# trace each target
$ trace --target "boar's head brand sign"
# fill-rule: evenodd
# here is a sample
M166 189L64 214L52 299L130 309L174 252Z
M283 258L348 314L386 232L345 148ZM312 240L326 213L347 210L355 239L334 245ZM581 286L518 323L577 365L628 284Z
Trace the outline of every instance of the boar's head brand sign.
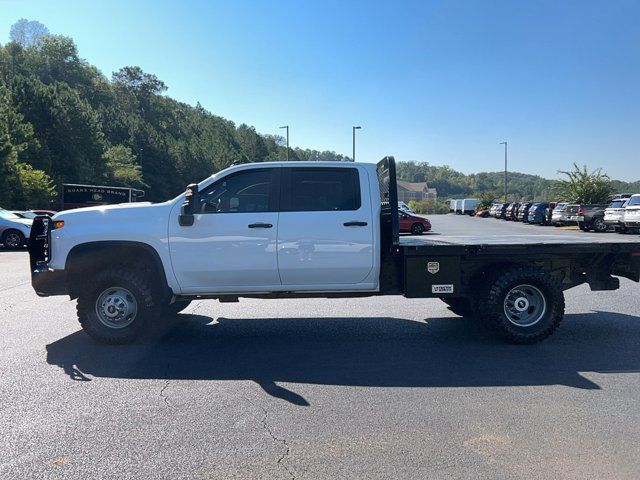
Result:
M439 262L428 262L427 267L427 271L432 274L436 274L438 273L440 269L440 265Z

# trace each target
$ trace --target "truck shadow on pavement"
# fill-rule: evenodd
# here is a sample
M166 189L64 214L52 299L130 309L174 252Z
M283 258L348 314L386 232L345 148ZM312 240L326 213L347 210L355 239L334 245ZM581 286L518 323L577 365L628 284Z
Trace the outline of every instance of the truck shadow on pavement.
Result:
M96 378L187 380L253 380L269 394L297 405L309 405L307 399L275 382L374 387L486 387L558 385L584 389L600 389L598 385L584 376L580 372L640 372L640 317L608 312L582 314L568 314L558 332L543 343L531 346L508 345L483 330L475 320L452 317L428 319L423 322L394 318L292 318L232 319L183 314L179 325L161 338L134 345L106 346L95 343L84 332L78 331L47 346L47 363L61 367L72 380L87 381Z

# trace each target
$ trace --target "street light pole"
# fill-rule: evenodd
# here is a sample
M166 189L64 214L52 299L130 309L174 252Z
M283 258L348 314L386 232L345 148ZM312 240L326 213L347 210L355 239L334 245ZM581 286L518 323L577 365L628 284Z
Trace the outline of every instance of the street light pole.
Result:
M278 127L281 129L286 129L286 161L289 161L289 126L287 125L285 126Z
M352 161L355 162L356 136L356 130L363 128L360 126L353 126L352 129L353 138L353 142L352 144L353 150Z
M504 145L504 160L505 164L504 171L504 199L505 203L507 201L508 189L507 184L508 186L507 167L507 145L508 145L507 141L503 142L500 142L500 144Z

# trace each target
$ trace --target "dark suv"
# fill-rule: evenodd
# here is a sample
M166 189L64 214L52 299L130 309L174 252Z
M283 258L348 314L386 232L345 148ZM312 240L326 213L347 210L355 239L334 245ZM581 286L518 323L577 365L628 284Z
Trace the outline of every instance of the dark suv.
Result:
M528 221L528 214L530 209L533 204L533 202L526 202L521 204L517 212L516 218L514 218L518 221L523 221L521 222L527 223Z

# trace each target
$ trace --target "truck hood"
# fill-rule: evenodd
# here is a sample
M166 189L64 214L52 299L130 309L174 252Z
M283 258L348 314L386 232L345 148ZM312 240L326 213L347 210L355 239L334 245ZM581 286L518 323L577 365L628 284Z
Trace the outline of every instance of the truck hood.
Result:
M59 212L52 218L55 220L62 220L75 223L80 222L107 221L123 219L139 219L144 221L145 218L154 218L164 213L168 213L174 201L154 204L147 202L126 203L120 204L89 207L75 209Z

